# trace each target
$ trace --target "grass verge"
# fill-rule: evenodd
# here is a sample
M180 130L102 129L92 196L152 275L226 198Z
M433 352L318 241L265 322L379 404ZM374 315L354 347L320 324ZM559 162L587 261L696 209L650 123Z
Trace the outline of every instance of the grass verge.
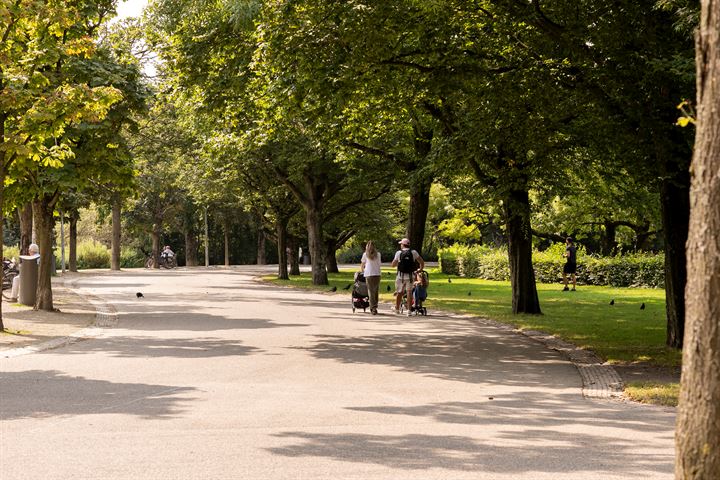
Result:
M631 399L638 402L656 405L670 406L674 407L678 405L679 390L680 386L679 383L634 382L629 382L625 388L625 394Z

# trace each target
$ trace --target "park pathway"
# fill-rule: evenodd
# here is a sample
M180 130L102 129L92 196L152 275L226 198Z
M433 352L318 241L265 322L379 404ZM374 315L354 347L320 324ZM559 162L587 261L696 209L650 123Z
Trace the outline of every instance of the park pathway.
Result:
M119 322L98 337L40 353L0 359L0 480L40 479L268 479L458 480L467 479L671 479L674 414L671 410L582 398L579 372L560 355L527 338L473 320L441 316L407 318L390 315L386 307L383 315L351 314L349 295L316 294L254 282L254 267L229 270L130 271L78 278L75 286L115 306Z

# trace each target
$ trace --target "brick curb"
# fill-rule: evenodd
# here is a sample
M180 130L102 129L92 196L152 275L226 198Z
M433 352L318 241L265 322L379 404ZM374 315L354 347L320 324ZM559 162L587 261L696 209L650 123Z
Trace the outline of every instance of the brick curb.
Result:
M95 307L96 312L95 321L91 326L77 331L67 336L59 337L43 342L0 352L0 357L5 358L11 358L23 355L45 351L65 346L80 341L98 337L103 333L103 329L116 326L118 322L118 317L116 309L110 304L93 295L83 293L74 286L78 279L67 280L62 278L62 286L71 290L77 295Z

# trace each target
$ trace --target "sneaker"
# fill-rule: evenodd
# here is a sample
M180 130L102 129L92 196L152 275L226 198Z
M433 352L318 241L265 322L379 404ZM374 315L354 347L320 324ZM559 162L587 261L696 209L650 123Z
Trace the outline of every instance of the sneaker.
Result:
M400 313L399 309L398 309L394 307L392 307L392 310L391 308L393 314L398 314Z
M376 308L372 308L374 309L371 309L371 314L373 315L377 315L378 313L377 309Z
M412 316L412 312L409 310L408 310L406 315L408 316L406 317L410 317Z
M566 286L565 286L562 291L569 291L569 288Z

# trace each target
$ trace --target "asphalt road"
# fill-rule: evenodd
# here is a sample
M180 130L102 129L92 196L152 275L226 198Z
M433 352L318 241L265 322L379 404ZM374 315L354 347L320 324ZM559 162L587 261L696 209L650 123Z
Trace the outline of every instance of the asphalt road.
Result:
M132 271L82 278L77 285L117 307L120 322L98 337L53 350L0 360L0 479L365 479L459 479L672 479L674 413L670 410L618 402L583 399L578 371L558 354L526 338L471 320L438 315L408 318L391 315L387 305L378 316L351 312L349 295L315 294L253 282L254 268L227 270ZM432 315L432 287L426 304Z

